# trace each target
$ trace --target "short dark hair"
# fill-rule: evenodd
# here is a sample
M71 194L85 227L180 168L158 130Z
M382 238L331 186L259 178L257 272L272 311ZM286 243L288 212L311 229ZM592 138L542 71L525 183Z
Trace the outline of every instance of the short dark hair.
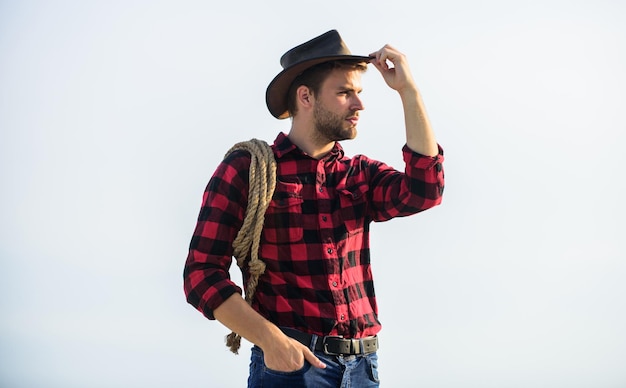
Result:
M290 86L287 93L287 108L289 113L292 117L297 113L296 94L297 89L301 86L307 86L314 95L317 95L322 84L332 70L339 69L355 70L363 72L367 70L367 63L361 60L339 60L335 61L324 62L307 69L296 77Z

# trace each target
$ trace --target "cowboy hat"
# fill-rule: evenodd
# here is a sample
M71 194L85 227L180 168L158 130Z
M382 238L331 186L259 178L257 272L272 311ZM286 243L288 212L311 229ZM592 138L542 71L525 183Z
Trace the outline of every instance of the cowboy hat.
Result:
M289 88L296 77L309 68L320 63L337 60L342 60L346 59L368 61L373 58L366 56L354 56L347 47L336 30L331 30L319 36L288 51L281 57L280 62L283 69L270 83L266 92L266 103L271 114L278 119L283 119L289 117L290 115L287 109L287 93Z

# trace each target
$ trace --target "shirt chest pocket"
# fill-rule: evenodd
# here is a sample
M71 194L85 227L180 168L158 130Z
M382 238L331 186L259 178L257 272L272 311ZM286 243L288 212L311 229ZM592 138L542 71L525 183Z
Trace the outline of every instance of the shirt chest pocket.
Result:
M287 244L303 240L303 228L301 220L303 199L301 194L302 184L298 182L295 183L278 181L271 201L265 215L265 221L262 235L265 241L274 244Z
M352 235L361 233L366 222L368 211L368 196L369 186L366 184L361 184L359 185L353 185L338 187L340 206L340 212L343 222L346 227L348 235Z

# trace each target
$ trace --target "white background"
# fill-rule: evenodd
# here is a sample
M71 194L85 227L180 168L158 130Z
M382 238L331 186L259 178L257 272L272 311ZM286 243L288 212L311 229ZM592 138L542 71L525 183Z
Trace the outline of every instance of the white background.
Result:
M204 187L226 150L234 143L256 137L271 142L279 131L289 131L289 122L272 119L264 104L266 84L280 71L279 58L287 49L336 27L354 54L366 55L388 42L407 54L446 158L446 189L443 205L417 216L374 225L372 253L381 322L380 376L384 387L626 387L626 294L625 191L626 5L618 1L325 1L0 1L0 387L242 387L247 379L249 344L235 357L222 345L227 329L208 320L186 303L182 289L182 270ZM363 78L365 106L357 140L343 144L349 155L361 153L402 168L403 125L399 101L373 67Z

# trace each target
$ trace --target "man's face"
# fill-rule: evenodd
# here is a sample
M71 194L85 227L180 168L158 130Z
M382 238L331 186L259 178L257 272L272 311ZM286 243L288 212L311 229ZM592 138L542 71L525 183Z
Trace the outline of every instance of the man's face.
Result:
M351 139L355 138L357 133L356 125L357 126L359 111L364 109L362 102L359 97L359 93L362 91L361 84L361 71L356 70L334 69L322 84L318 93L315 97L314 117L313 117L316 130L316 135L324 141L330 142Z

